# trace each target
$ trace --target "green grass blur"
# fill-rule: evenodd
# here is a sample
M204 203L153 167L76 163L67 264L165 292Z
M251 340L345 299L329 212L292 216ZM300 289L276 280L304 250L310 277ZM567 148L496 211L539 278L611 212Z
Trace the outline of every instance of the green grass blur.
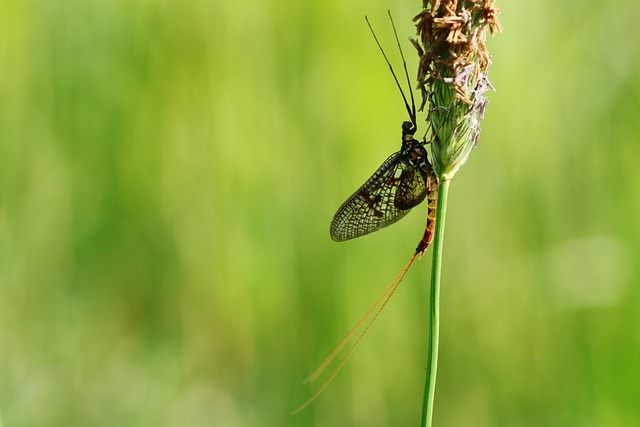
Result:
M0 426L412 426L419 421L426 349L429 255L414 265L394 299L331 387L309 408L293 418L288 413L311 396L321 383L302 387L301 382L348 331L409 258L423 231L426 204L389 229L339 245L329 240L328 225L335 210L400 143L400 123L407 118L397 91L363 19L368 13L391 59L401 68L385 13L391 8L402 38L415 34L410 20L422 2L300 1L4 0L0 8ZM640 426L640 118L640 8L635 1L614 0L587 7L583 2L537 2L499 2L504 32L488 42L495 60L489 77L498 91L491 93L479 146L451 186L444 260L440 365L434 426ZM416 70L416 56L405 41L410 70Z

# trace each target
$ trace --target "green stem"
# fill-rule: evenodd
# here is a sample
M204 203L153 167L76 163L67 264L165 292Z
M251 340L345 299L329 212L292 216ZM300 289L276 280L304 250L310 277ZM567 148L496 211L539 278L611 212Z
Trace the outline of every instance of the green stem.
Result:
M423 399L423 407L421 421L421 427L430 427L432 424L432 418L435 394L439 340L439 308L440 286L442 259L444 238L446 207L447 203L449 184L450 180L443 180L439 186L435 233L433 247L433 255L430 296L430 328L426 375Z

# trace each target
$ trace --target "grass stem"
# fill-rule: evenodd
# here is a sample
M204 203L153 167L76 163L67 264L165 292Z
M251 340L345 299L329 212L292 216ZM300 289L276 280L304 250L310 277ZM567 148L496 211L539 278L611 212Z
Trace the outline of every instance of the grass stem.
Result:
M431 427L435 393L437 370L439 339L439 310L440 288L441 273L447 200L450 180L443 180L439 186L435 233L433 245L433 256L430 295L430 323L428 345L426 377L423 398L423 407L421 421L421 427Z

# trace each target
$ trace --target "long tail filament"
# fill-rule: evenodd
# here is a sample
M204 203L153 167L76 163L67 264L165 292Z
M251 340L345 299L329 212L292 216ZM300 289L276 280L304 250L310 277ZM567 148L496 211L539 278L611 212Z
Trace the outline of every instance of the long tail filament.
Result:
M362 325L379 304L382 303L370 321L334 371L316 393L306 402L291 413L293 415L301 411L314 401L325 390L341 369L369 330L388 302L402 281L419 252L415 252L408 262L396 277L350 332L347 335L334 350L308 378L303 383L307 383L316 379L326 368Z

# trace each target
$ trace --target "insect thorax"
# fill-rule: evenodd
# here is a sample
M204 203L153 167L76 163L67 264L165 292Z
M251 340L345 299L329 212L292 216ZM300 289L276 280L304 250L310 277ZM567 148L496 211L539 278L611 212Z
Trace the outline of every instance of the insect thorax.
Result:
M401 160L406 164L414 168L416 168L425 176L429 175L432 171L432 167L429 161L427 152L424 146L424 142L420 142L414 138L412 134L403 134L403 142L401 152Z

